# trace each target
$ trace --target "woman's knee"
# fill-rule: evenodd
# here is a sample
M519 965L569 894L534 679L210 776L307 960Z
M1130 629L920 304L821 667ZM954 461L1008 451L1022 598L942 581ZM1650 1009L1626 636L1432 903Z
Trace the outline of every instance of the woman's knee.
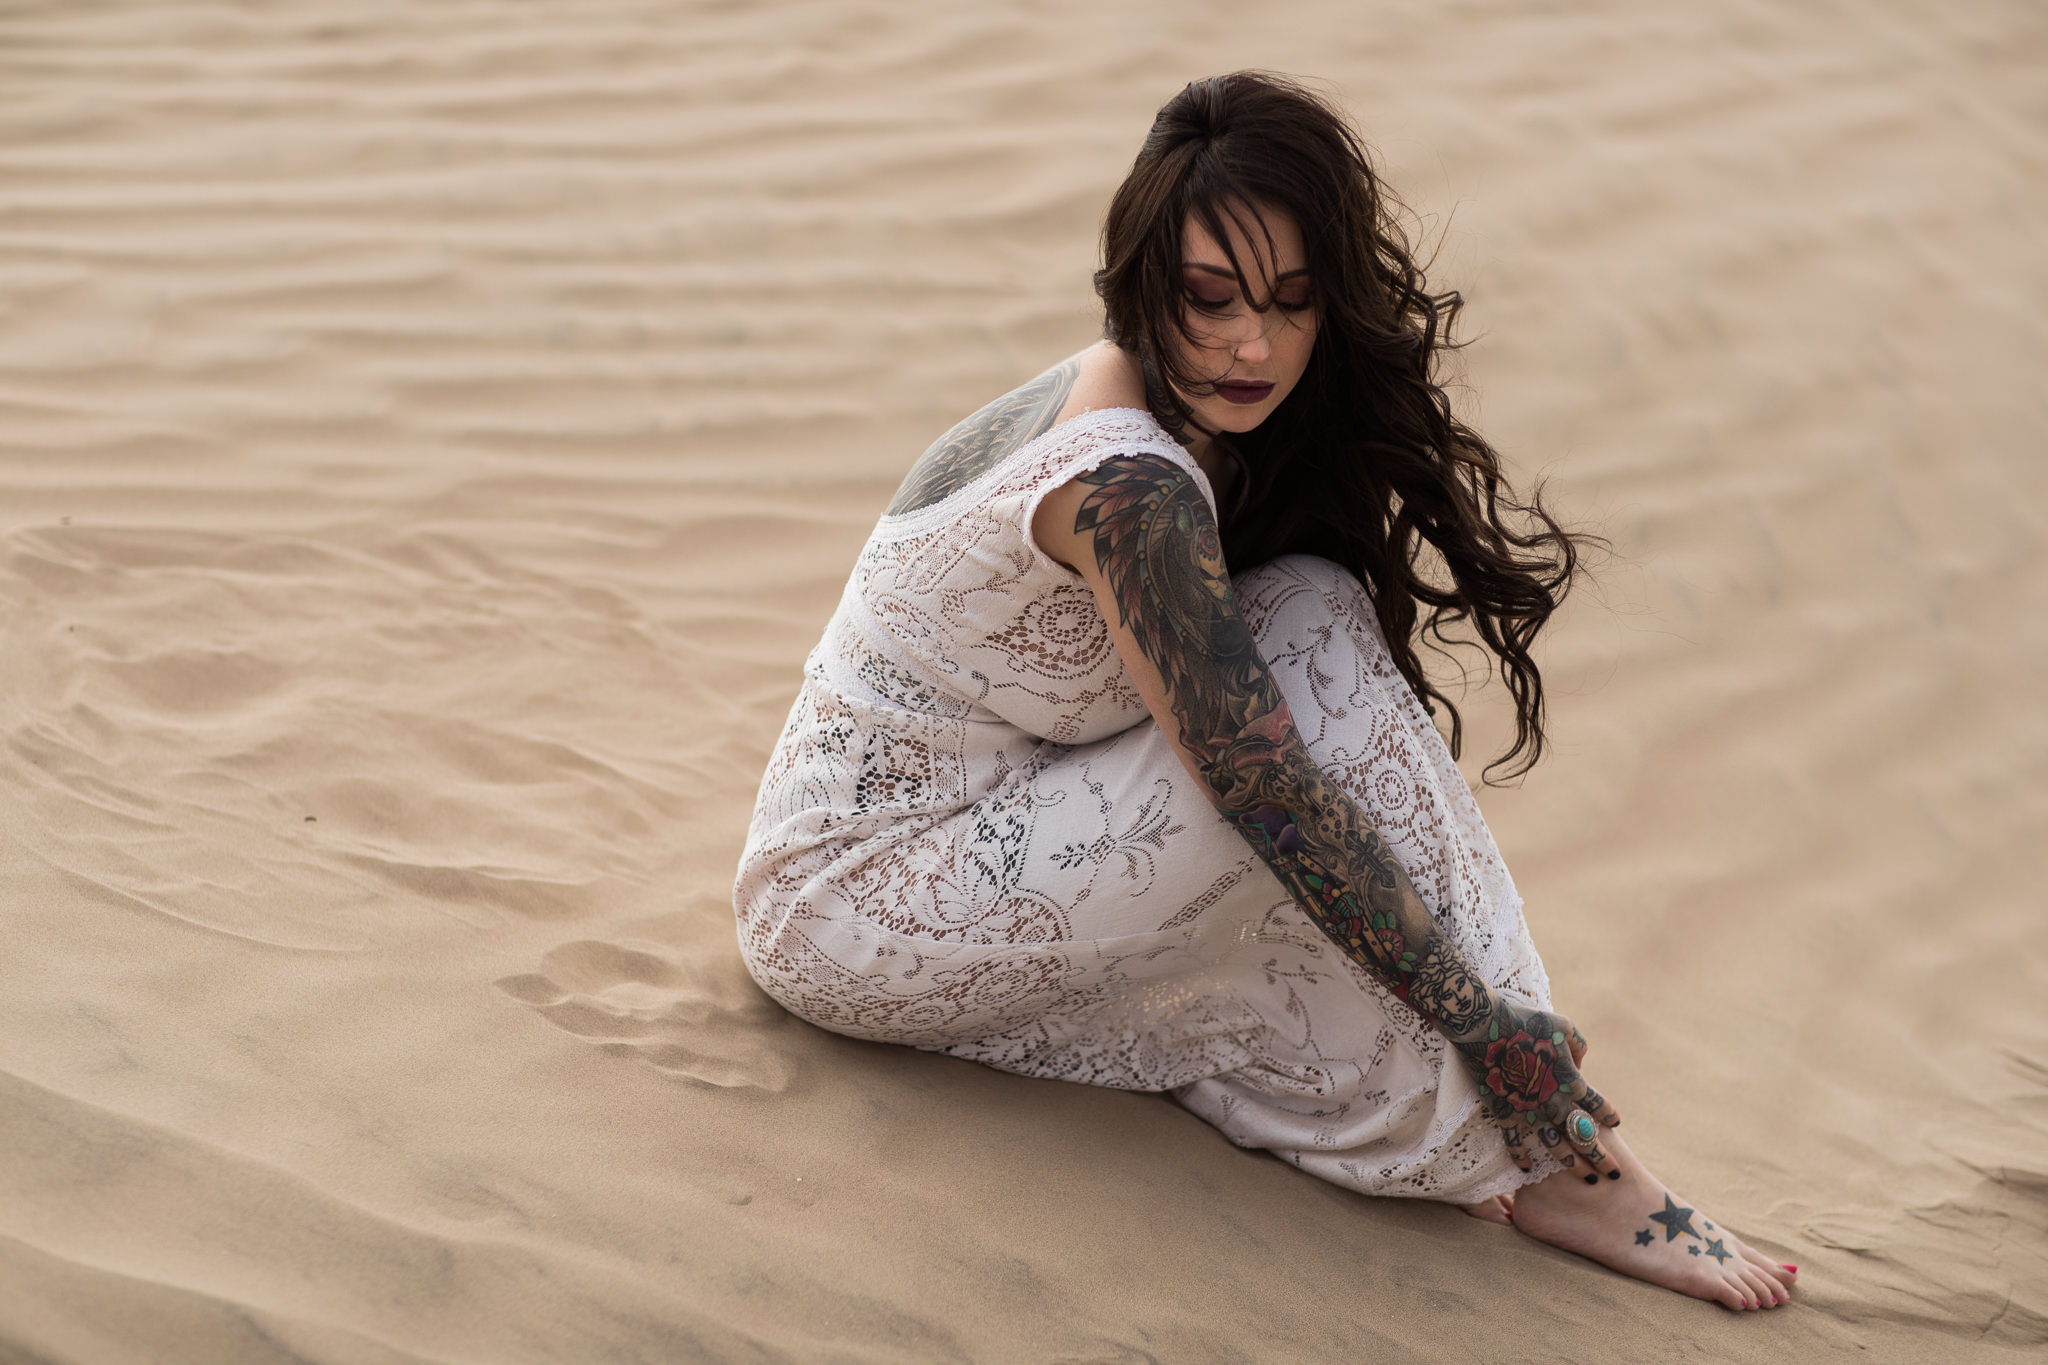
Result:
M1233 586L1241 597L1262 598L1271 594L1303 589L1320 592L1356 590L1360 587L1356 576L1335 562L1319 556L1304 554L1288 554L1276 558L1244 572L1233 575Z
M1287 554L1233 577L1233 586L1255 639L1264 650L1298 641L1304 631L1325 638L1334 630L1352 637L1365 649L1379 648L1377 615L1363 586L1355 575L1332 560L1305 554Z

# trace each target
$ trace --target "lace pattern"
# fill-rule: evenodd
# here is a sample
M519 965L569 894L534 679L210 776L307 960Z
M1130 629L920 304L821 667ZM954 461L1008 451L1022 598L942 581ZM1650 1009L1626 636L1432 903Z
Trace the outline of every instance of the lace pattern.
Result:
M1433 1030L1324 940L1189 779L1125 673L1091 593L1035 547L1028 528L1042 496L1112 456L1146 451L1202 474L1147 413L1111 409L1062 424L946 500L879 524L817 649L763 782L735 892L742 952L757 981L796 1014L841 1033L937 1050L1031 1076L1168 1092L1240 1144L1268 1148L1325 1178L1367 1192L1472 1201L1521 1184L1466 1075ZM1335 565L1294 556L1237 579L1246 616L1314 755L1375 820L1443 929L1496 986L1533 1003L1548 1003L1548 986L1505 866L1442 740L1392 664L1364 589Z

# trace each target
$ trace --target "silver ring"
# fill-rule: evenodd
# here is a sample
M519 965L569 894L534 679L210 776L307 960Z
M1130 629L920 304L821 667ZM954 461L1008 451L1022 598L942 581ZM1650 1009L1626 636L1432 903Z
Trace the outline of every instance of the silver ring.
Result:
M1598 1125L1583 1109L1574 1109L1567 1117L1564 1124L1565 1136L1572 1145L1582 1152L1589 1151L1597 1145Z

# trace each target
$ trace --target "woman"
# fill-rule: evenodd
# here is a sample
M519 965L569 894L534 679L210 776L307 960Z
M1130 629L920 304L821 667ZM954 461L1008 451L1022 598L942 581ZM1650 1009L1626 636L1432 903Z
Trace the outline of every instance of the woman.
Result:
M1550 999L1511 881L1457 767L1458 713L1419 669L1415 637L1465 622L1494 653L1517 708L1516 743L1501 762L1523 771L1543 748L1541 680L1528 648L1573 577L1577 545L1538 504L1516 505L1485 442L1454 419L1432 371L1456 297L1430 295L1359 143L1336 112L1287 80L1245 72L1192 84L1164 107L1108 213L1098 284L1107 338L960 422L919 458L862 553L767 769L735 893L744 956L761 986L802 1018L852 1036L942 1051L1027 1075L1168 1092L1232 1139L1363 1193L1438 1198L1652 1282L1740 1309L1784 1303L1793 1277L1663 1187L1612 1131L1620 1116L1578 1073L1586 1043ZM1448 748L1422 699L1449 713Z

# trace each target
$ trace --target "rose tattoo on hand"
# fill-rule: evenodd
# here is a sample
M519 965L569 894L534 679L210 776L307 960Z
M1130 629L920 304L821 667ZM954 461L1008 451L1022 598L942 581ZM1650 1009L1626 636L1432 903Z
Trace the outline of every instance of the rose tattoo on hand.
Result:
M1483 1093L1490 1112L1498 1122L1539 1127L1559 1124L1582 1083L1567 1054L1567 1022L1545 1011L1525 1008L1496 997L1487 1024L1453 1044Z
M1518 1113L1542 1109L1560 1086L1555 1073L1556 1046L1551 1038L1535 1038L1526 1031L1517 1031L1513 1036L1491 1039L1485 1054L1486 1088Z

